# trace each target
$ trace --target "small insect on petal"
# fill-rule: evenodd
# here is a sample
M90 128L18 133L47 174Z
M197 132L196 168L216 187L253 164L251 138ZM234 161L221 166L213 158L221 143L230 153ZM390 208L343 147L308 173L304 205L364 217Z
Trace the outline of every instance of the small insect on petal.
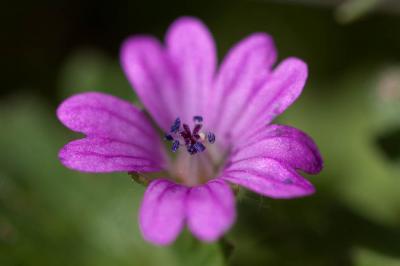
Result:
M207 138L209 142L210 143L214 143L215 141L215 134L211 132L208 132L207 134Z
M175 140L172 145L172 152L176 152L178 150L180 146L180 142L177 140Z
M179 130L181 125L181 121L179 117L175 119L175 121L171 127L170 132L173 133L179 132L177 131Z

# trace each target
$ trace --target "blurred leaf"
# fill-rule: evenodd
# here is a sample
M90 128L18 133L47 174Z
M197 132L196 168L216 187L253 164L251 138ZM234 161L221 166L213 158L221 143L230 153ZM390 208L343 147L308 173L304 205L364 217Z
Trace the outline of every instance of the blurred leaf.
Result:
M122 98L128 100L137 101L135 94L124 75L118 60L110 57L101 51L94 49L81 49L69 56L60 72L59 86L62 92L64 98L76 93L91 91L98 91L108 93Z
M400 266L400 258L394 258L383 255L367 249L366 249L359 248L354 251L354 265L357 266L381 266L379 265L386 266Z
M277 200L264 198L253 193L248 193L246 198L238 203L238 207L240 215L233 231L229 236L235 246L230 265L271 265L290 266L294 265L303 266L334 266L338 265L345 266L353 265L352 253L355 246L362 246L388 256L395 256L400 257L400 230L373 222L363 217L335 199L333 195L320 190L315 196L294 200Z
M213 266L224 265L222 254L220 248L217 243L205 244L194 238L186 229L171 248L171 250L175 253L178 260L178 264L184 266L188 265L195 266L204 266L202 265Z
M336 13L337 20L342 23L349 23L354 21L358 19L372 10L382 1L380 0L346 0L337 8Z
M376 120L375 122L377 127L381 129L377 138L377 144L387 156L387 158L398 164L400 166L400 91L400 67L395 65L385 67L379 72L375 93L376 98L375 103Z
M339 265L343 266L350 265L350 261L347 252L351 243L349 234L343 234L345 220L350 217L338 206L332 203L331 199L323 195L289 201L268 199L253 193L248 193L247 197L238 204L240 215L231 236L235 248L230 265L255 265L306 266L310 265L317 266L334 266Z
M378 127L381 126L387 129L390 127L396 128L400 126L400 66L396 65L390 65L382 68L377 74L377 80L375 83L373 99L373 107L375 107L376 117L374 123L376 123Z

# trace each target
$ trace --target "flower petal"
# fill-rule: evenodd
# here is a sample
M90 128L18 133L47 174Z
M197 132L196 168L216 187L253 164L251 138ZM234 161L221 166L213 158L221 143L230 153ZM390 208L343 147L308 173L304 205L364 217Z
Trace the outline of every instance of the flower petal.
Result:
M60 121L66 126L72 130L83 133L90 138L72 142L64 147L60 152L60 157L63 163L68 167L82 171L99 172L122 171L140 169L159 169L165 162L165 152L158 135L152 127L150 123L143 113L130 103L106 94L90 92L75 95L64 101L57 110L57 114ZM128 156L134 156L136 160ZM152 161L147 159L152 157Z
M276 62L277 52L272 37L264 33L255 33L244 39L229 51L222 64L215 83L215 89L210 100L213 106L211 108L215 109L215 116L212 120L215 125L215 131L221 134L226 134L239 115L245 111L247 104L257 93L263 83L270 73L272 65Z
M148 241L160 245L165 245L169 244L175 240L184 225L185 211L185 205L188 188L171 182L171 181L164 179L157 179L150 184L145 193L140 209L139 222L140 227L143 237Z
M305 196L312 194L315 190L312 184L301 176L294 170L285 166L276 160L274 159L260 157L256 157L231 163L227 165L220 177L225 180L241 185L257 193L274 198L291 198Z
M164 48L160 42L151 36L134 36L126 40L123 44L121 50L121 61L122 67L127 77L144 105L158 125L166 131L174 120L179 114L179 88L175 68L169 60L167 56Z
M143 172L150 172L159 171L164 168L164 160L155 156L151 156L151 152L133 144L110 139L96 137L82 139L70 142L60 151L59 156L61 162L67 167L78 171L103 173L108 172L128 172L132 171Z
M57 115L60 121L71 130L83 133L89 136L98 136L134 142L139 136L144 138L139 141L146 144L151 144L158 136L156 132L152 127L149 121L141 111L129 102L125 101L104 93L90 92L75 95L65 100L59 107L57 111Z
M322 170L323 162L317 146L311 138L303 132L295 128L282 125L270 125L263 128L263 130L252 136L245 142L236 146L232 152L230 162L234 163L242 160L246 160L251 158L260 157L274 159L287 166L295 169L299 169L310 174L317 174Z
M206 116L205 110L206 98L210 95L211 85L216 66L216 50L213 38L206 26L198 19L190 17L184 17L175 21L170 27L166 35L166 43L169 57L176 67L180 77L181 97L180 96L182 110L181 114L183 121L190 122L193 116L198 115Z
M191 188L187 201L187 216L189 229L200 239L204 241L214 241L230 228L235 218L234 196L229 186L224 181L215 179L201 186Z
M250 134L269 123L277 116L286 110L297 98L301 93L307 78L307 65L301 60L294 58L289 58L285 60L277 67L266 81L264 85L251 100L247 104L245 112L235 121L235 125L231 128L232 137L236 140L245 138Z

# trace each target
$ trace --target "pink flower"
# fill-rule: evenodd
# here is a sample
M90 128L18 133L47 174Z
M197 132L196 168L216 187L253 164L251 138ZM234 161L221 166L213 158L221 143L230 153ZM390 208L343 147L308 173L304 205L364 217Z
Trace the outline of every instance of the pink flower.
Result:
M60 151L59 158L66 167L84 172L130 172L146 177L152 180L145 193L140 212L139 224L144 238L153 243L163 245L173 242L185 224L202 241L214 241L230 228L235 219L235 200L229 183L240 185L262 195L274 198L293 198L314 194L314 185L299 175L298 170L311 174L320 173L323 163L318 150L311 138L297 129L282 125L270 125L271 121L293 103L301 93L307 77L307 65L297 58L287 58L273 69L277 56L272 37L263 33L255 33L241 41L231 49L218 70L215 44L210 33L204 24L195 18L183 17L174 22L166 34L165 46L151 36L134 36L124 42L121 52L122 67L152 120L166 135L159 134L149 119L142 110L128 102L106 94L93 92L84 93L73 96L63 102L58 109L57 114L60 121L71 130L84 133L86 137L69 143ZM168 144L177 156L169 156L164 144ZM149 178L149 172L158 178Z

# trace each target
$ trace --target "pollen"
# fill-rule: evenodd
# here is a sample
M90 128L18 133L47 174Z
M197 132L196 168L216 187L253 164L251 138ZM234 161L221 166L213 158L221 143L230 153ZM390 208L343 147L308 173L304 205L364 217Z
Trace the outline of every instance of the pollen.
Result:
M212 145L215 141L215 134L211 132L205 132L201 131L203 127L203 117L198 115L193 117L194 127L192 131L189 125L181 122L180 117L176 118L172 125L171 124L170 132L164 135L164 139L172 143L171 148L172 152L177 152L180 147L184 146L189 154L193 155L202 152L206 150L206 142Z

